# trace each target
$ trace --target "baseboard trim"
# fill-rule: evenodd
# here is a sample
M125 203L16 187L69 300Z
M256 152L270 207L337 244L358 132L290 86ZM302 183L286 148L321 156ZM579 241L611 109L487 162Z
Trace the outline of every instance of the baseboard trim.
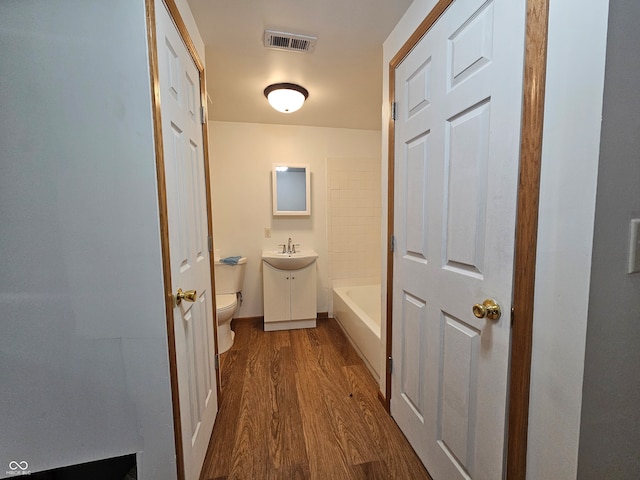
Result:
M264 321L264 316L250 316L246 317L243 317L233 318L233 321ZM317 319L325 319L329 318L329 313L327 312L318 312L317 315Z
M316 319L309 319L305 320L282 321L278 322L264 322L264 331L275 331L297 329L312 328L316 328Z
M388 413L390 413L389 402L388 404L387 400L382 392L383 391L378 390L377 395L377 397L379 401Z
M247 317L233 318L233 321L236 322L236 321L245 322L262 321L264 320L264 316L251 316Z

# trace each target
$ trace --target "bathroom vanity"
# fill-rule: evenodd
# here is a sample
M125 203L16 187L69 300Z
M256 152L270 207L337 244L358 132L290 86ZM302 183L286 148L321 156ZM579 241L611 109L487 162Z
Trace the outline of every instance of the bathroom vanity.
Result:
M317 312L316 265L317 253L308 250L295 253L285 253L274 251L264 251L262 256L263 264L264 318L264 330L269 331L306 328L314 328L316 324Z

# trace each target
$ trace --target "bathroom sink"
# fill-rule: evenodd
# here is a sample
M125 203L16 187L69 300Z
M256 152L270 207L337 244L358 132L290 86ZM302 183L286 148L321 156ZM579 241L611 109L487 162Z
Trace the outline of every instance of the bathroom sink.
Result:
M263 250L262 259L273 267L283 270L297 270L306 267L317 259L318 255L314 250L305 250L294 253L282 253L281 251Z

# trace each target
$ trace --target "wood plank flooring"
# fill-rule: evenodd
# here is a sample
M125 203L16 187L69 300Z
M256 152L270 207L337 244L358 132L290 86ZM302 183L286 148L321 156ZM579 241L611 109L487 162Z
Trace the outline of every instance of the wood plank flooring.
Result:
M200 480L263 479L359 480L364 479L431 479L393 420L385 411L377 398L378 386L334 319L318 319L318 328L264 333L261 321L249 320L234 321L235 339L233 347L222 356L222 396L218 415Z

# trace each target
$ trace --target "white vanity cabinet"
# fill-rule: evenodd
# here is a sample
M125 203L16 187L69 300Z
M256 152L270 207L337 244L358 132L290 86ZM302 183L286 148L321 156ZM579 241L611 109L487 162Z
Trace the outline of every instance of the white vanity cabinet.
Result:
M270 331L303 328L312 328L316 326L317 311L316 266L315 261L304 267L296 270L284 270L276 268L263 260L264 321L264 331Z

